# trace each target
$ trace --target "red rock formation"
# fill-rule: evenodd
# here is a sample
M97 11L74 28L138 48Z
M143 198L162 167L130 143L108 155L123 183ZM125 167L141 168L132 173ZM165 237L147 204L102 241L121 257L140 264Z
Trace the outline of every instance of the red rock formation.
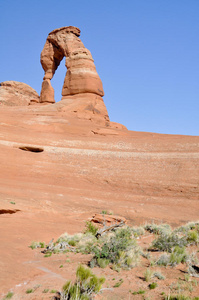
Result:
M48 102L52 103L55 102L50 81L64 56L66 57L66 63L67 71L62 91L62 100L70 100L72 95L80 95L80 97L86 99L86 107L93 107L93 111L98 111L98 114L102 114L107 121L108 118L108 114L102 98L101 98L104 94L102 83L96 70L92 56L89 50L85 48L83 44L79 38L80 32L78 28L71 26L67 27L63 27L52 31L48 36L41 54L41 63L45 73L41 91L40 102ZM102 109L100 112L96 107L99 102ZM74 110L78 111L78 107ZM99 97L93 97L93 95L97 96Z
M26 84L21 82L13 81L6 81L1 83L0 84L0 103L1 105L12 106L18 106L29 105L31 100L36 101L34 102L39 102L39 96L38 94L33 88Z

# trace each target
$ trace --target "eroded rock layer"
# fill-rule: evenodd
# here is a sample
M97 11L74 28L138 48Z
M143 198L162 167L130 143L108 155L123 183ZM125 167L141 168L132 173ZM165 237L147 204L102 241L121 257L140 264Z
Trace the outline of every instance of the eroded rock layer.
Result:
M1 105L12 106L20 106L29 105L30 101L32 100L36 102L39 102L39 96L38 94L33 88L26 84L21 82L13 81L5 81L0 83L0 103Z

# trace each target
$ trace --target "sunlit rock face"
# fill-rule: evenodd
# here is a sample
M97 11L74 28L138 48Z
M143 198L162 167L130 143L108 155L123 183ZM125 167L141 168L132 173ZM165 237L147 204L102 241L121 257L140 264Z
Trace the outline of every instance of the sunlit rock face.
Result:
M35 90L33 88L26 84L21 82L15 81L9 80L11 81L5 81L0 83L0 105L13 106L24 106L29 105L31 101L39 102L39 96Z
M92 56L89 50L85 48L85 47L79 37L80 35L80 29L72 26L56 29L49 33L45 44L43 49L41 53L41 63L43 68L45 72L44 81L42 85L42 89L40 98L40 102L45 102L54 103L54 96L52 92L52 88L50 82L63 57L67 57L65 63L67 70L62 91L62 100L71 95L75 95L85 93L91 93L102 97L104 94L102 83L96 70ZM49 90L49 96L48 93L48 88Z

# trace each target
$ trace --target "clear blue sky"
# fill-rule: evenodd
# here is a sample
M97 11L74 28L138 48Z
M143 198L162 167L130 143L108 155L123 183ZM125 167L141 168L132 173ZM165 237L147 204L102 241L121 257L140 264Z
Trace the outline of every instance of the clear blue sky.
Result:
M60 0L0 0L0 20L1 36L0 59L0 81L13 80L24 82L30 85L40 93L43 74L43 70L40 64L40 55L49 32L56 28L72 25L81 28L81 38L84 44L92 53L97 70L102 80L105 93L104 99L111 120L125 125L129 130L176 134L199 135L199 0L126 0L120 1L114 0L78 0L74 1ZM52 81L55 92L56 101L61 100L61 91L66 70L63 60Z

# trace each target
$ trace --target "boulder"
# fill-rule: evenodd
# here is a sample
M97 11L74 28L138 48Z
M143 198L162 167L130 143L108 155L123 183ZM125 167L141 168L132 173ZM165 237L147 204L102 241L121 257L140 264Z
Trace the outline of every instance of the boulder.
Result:
M124 223L124 224L128 221L123 217L115 215L99 214L95 214L91 220L92 222L102 224L106 223L105 224L110 226L111 225L115 225L120 223Z
M34 102L39 102L39 96L38 94L33 88L26 84L21 82L13 81L5 81L0 83L0 105L13 106L26 106L30 104L31 100L36 101Z

